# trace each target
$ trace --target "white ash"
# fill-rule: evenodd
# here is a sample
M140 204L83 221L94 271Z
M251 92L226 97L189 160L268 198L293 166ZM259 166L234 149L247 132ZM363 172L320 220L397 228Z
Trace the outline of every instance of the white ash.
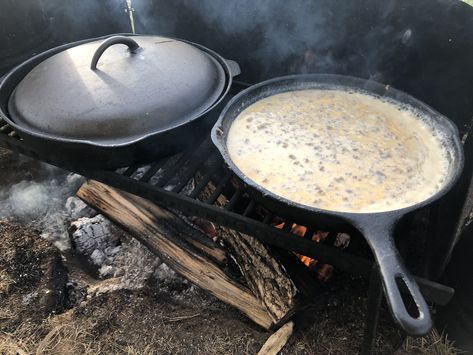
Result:
M147 165L139 168L131 175L131 179L132 178L136 180L137 180L141 179L146 172L146 171L150 169L151 166Z
M81 218L71 224L73 231L71 237L73 241L76 251L85 256L95 265L101 278L119 278L119 284L114 284L114 288L119 288L134 289L143 287L146 281L153 278L159 281L166 281L178 278L176 274L164 264L144 246L138 241L116 227L107 219L103 215L98 215L92 218Z
M91 261L96 265L100 265L104 264L106 257L104 253L101 250L95 249L90 256Z
M157 173L152 176L149 181L151 183L149 184L156 185L158 183L160 178L161 178L162 174L162 169L159 169Z
M176 273L164 263L160 264L155 270L154 275L155 279L160 282L173 279L176 278Z
M181 193L185 195L189 195L194 189L195 187L194 178L191 178L183 188L181 191ZM174 189L180 182L181 181L173 181L172 183L168 184L163 187L165 190L170 191ZM179 180L179 176L178 179L176 180Z
M83 201L77 197L71 195L66 201L65 207L68 214L71 220L76 220L80 218L87 217L93 217L98 214L94 209L90 207Z
M120 245L120 236L121 232L109 221L101 215L97 215L91 218L87 217L83 217L71 223L72 236L71 236L76 250L81 254L90 258L95 265L102 265L105 261L107 256L113 257L112 251Z
M99 271L99 275L102 277L106 277L113 274L114 270L114 267L110 265L102 265L98 271Z
M38 292L37 291L33 291L35 292L29 293L23 296L22 301L23 304L26 305L30 304L33 299L34 299L38 296Z
M154 255L145 247L135 239L131 238L127 238L123 243L120 251L113 259L113 269L108 271L110 276L113 270L113 277L121 276L121 283L124 288L130 289L143 287L146 281L147 281L156 274L160 268L164 265L160 259ZM165 275L161 275L162 277L175 278L175 274L169 273Z
M67 217L65 216L63 211L59 211L46 214L46 215L39 219L33 222L36 228L41 231L40 236L45 239L52 242L60 251L66 251L70 249L70 240L69 236L68 229Z

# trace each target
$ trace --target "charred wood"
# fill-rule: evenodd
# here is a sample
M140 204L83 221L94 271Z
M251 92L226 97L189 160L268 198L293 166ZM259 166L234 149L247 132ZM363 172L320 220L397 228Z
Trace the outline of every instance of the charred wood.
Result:
M206 290L222 301L234 306L259 325L267 329L274 325L274 321L258 298L253 295L251 291L232 279L224 272L216 261L216 258L222 260L223 251L216 246L202 241L207 237L189 226L174 214L142 198L121 191L95 181L89 181L80 188L77 195L87 203L98 210L127 231L162 259L171 268L198 286Z

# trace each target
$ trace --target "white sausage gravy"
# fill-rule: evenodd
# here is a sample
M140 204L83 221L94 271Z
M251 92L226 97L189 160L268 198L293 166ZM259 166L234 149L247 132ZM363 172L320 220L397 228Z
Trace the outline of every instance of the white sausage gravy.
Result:
M446 152L438 136L422 118L421 113L403 107L393 102L360 92L312 89L286 92L267 97L251 105L241 112L230 128L226 142L231 159L244 174L256 183L275 194L301 204L328 210L351 212L379 212L399 209L423 201L437 192L446 180L449 165Z

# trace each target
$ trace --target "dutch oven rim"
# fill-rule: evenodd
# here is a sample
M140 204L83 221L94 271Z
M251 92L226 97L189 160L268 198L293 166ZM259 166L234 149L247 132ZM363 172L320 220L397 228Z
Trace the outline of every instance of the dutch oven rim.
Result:
M233 74L228 60L216 52L202 45L183 39L172 37L149 34L114 33L103 36L75 41L51 48L36 55L26 60L13 68L0 79L0 95L10 81L15 79L15 86L6 94L8 97L6 101L5 110L0 106L0 118L13 127L19 132L36 138L48 140L48 141L69 144L83 144L91 147L106 148L127 147L148 139L156 135L167 133L177 128L185 126L202 117L218 105L230 90L233 77L239 74L239 72ZM114 36L145 37L151 37L155 36L164 37L168 39L183 42L200 50L220 65L224 72L225 78L225 82L222 91L216 100L204 110L196 114L192 115L186 120L159 130L152 130L149 132L125 141L116 143L97 142L90 139L68 138L61 136L26 127L16 122L10 116L8 109L8 103L15 90L18 85L28 73L40 63L56 54L71 48L84 44L96 41L104 40ZM23 75L19 78L10 78L27 65L33 66Z

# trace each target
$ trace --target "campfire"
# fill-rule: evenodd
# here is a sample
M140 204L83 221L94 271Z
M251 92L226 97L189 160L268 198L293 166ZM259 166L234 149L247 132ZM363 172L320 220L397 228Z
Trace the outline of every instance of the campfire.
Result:
M398 327L411 336L425 336L433 326L433 305L446 305L452 297L453 289L439 284L454 247L471 220L470 186L471 112L468 97L472 80L457 68L469 66L462 56L445 61L464 37L452 20L430 26L434 13L446 18L439 4L429 4L434 11L419 11L421 5L394 2L388 6L370 1L360 8L336 2L310 2L295 6L281 0L269 5L244 1L244 6L204 1L197 6L186 1L162 2L157 6L131 1L92 5L102 12L94 19L85 3L72 10L60 5L17 5L24 14L38 13L37 23L15 32L20 22L14 12L0 33L5 35L7 57L0 65L6 75L0 79L0 146L82 176L76 198L68 200L67 209L93 212L93 217L82 220L79 214L69 226L41 226L41 238L48 240L59 230L63 239L53 241L64 253L72 247L84 254L100 277L113 278L115 269L102 261L119 253L121 238L108 236L122 230L137 246L145 246L154 256L143 259L141 266L157 256L164 269L172 271L238 311L263 330L276 331L260 353L275 353L284 346L304 311L343 274L368 280L362 351L369 354L374 348L381 311L386 307ZM413 13L429 13L425 22L410 18ZM468 11L452 4L448 10L460 14ZM84 27L76 13L91 21ZM104 245L103 251L93 247L98 240ZM43 196L51 190L32 189ZM71 20L59 18L72 11ZM170 322L183 320L178 314ZM25 198L18 205L31 203Z
M77 194L81 199L132 235L176 272L224 302L233 306L263 328L273 329L287 322L318 296L320 283L328 282L336 271L356 271L366 274L370 271L365 260L344 252L352 243L352 236L346 233L321 231L275 215L252 199L220 163L209 142L205 142L192 152L178 154L154 165L137 166L110 171L79 171L83 175L87 175L93 179L83 185ZM293 329L292 325L281 328L281 333L275 334L279 346L283 346ZM21 141L13 135L8 135L10 147L21 146ZM167 209L155 204L151 199L165 205ZM126 187L127 192L111 186ZM258 239L248 233L260 233ZM279 245L266 244L265 240L270 241ZM145 194L149 199L136 196ZM203 206L214 206L209 210Z

